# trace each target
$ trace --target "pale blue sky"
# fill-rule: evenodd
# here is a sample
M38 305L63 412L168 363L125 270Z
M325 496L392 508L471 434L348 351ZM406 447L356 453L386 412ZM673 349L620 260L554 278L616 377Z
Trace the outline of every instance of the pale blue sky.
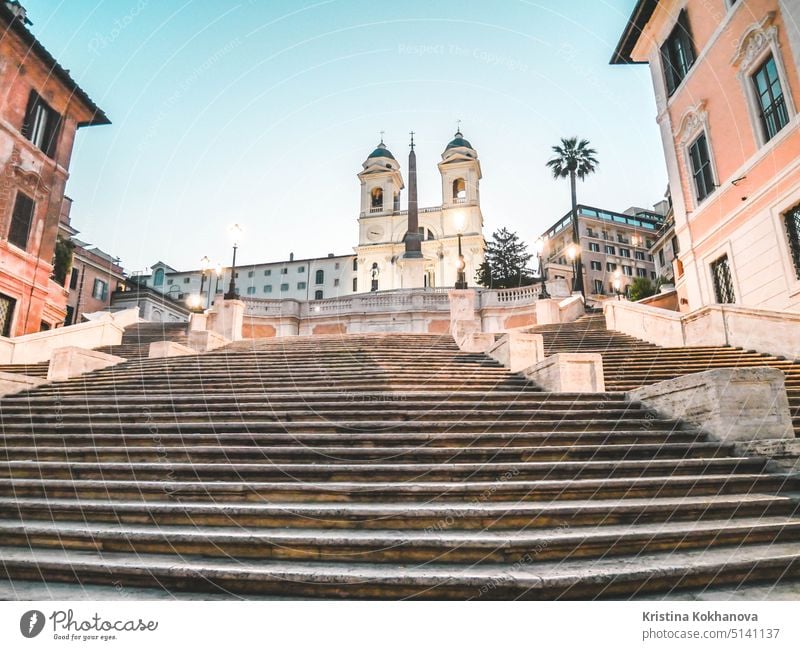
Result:
M544 164L561 135L588 137L599 152L600 173L579 187L579 201L621 211L633 204L646 207L662 198L667 183L647 67L607 65L635 0L440 0L407 0L391 3L368 0L102 0L25 0L34 32L110 117L113 125L80 130L67 191L74 200L73 224L85 239L120 257L128 271L140 270L160 259L178 268L196 268L203 254L226 263L230 253L226 225L239 221L247 230L238 258L244 263L284 259L292 250L298 258L350 252L357 241L359 185L355 175L383 131L406 176L408 131L416 131L421 206L441 201L437 163L459 120L481 159L484 176L481 189L487 237L496 228L508 226L530 241L570 208L567 182L553 182Z

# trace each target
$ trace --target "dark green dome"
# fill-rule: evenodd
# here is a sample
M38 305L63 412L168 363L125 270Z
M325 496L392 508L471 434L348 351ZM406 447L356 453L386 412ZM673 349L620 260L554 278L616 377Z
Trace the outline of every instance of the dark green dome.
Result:
M446 150L459 147L473 148L470 142L464 138L462 133L459 130L455 135L454 139L447 144Z
M381 141L374 151L367 158L374 158L385 157L394 160L394 157L391 152L387 149L382 141Z

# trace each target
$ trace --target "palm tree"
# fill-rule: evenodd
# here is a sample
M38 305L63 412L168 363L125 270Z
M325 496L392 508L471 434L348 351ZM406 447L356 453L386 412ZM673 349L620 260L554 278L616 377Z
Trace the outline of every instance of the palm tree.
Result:
M573 242L576 246L574 291L578 291L584 296L580 241L577 214L576 178L582 180L595 171L598 164L596 157L597 152L591 148L588 140L573 137L561 139L561 144L551 147L556 155L550 160L546 164L551 170L555 179L570 177L572 216Z

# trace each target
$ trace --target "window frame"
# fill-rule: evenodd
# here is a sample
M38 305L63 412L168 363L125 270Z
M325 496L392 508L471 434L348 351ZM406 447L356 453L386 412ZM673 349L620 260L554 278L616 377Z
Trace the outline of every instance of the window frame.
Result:
M14 200L7 230L5 238L9 244L27 253L30 237L36 217L36 210L37 204L35 199L21 190L17 190ZM19 223L17 219L18 211L18 207L20 200L28 201L30 205L29 215L27 221L27 226L24 243L20 240L12 239L12 236L16 237L19 233L14 232Z
M668 35L659 47L659 58L661 66L665 92L667 99L673 96L689 76L697 61L698 55L694 41L687 11L685 6L680 12ZM676 52L670 52L672 42L681 42L683 46L688 46L689 62L679 78L676 72L673 56Z
M704 123L694 134L694 136L689 138L684 147L684 156L687 173L687 180L690 184L695 207L697 208L711 197L719 186L719 179L716 168L713 151L710 140L709 133ZM705 141L706 152L708 156L708 166L711 176L711 188L701 198L697 187L696 174L692 159L691 151L694 145L698 143L701 138Z
M63 116L52 108L35 89L31 89L28 100L20 132L32 145L51 159L55 159L58 150L58 146L63 124ZM37 137L38 133L35 121L37 109L41 110L46 118L44 127L41 134L41 138Z

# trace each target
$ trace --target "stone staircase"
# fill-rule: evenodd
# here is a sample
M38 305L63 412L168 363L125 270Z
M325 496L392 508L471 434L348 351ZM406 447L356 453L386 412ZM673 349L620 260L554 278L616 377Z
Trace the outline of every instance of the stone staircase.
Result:
M646 593L776 581L800 575L800 525L797 477L769 472L763 459L736 456L732 447L625 401L622 393L550 395L481 354L460 352L451 337L395 334L242 341L208 354L160 359L142 358L0 400L0 573L10 579L245 594L363 598L626 598Z
M98 351L128 359L148 358L150 344L154 342L171 341L186 345L188 337L188 322L143 322L126 327L120 345L99 347Z
M800 364L778 357L726 346L713 346L682 348L660 347L606 328L604 315L587 315L572 323L558 325L533 327L530 331L543 334L546 355L562 352L591 352L603 354L605 388L610 391L626 391L683 375L718 368L743 367L773 367L784 371L786 385L796 436L800 438Z
M42 362L44 363L26 364L0 364L0 372L5 372L18 374L22 374L33 377L42 378L47 378L48 372L49 362Z

